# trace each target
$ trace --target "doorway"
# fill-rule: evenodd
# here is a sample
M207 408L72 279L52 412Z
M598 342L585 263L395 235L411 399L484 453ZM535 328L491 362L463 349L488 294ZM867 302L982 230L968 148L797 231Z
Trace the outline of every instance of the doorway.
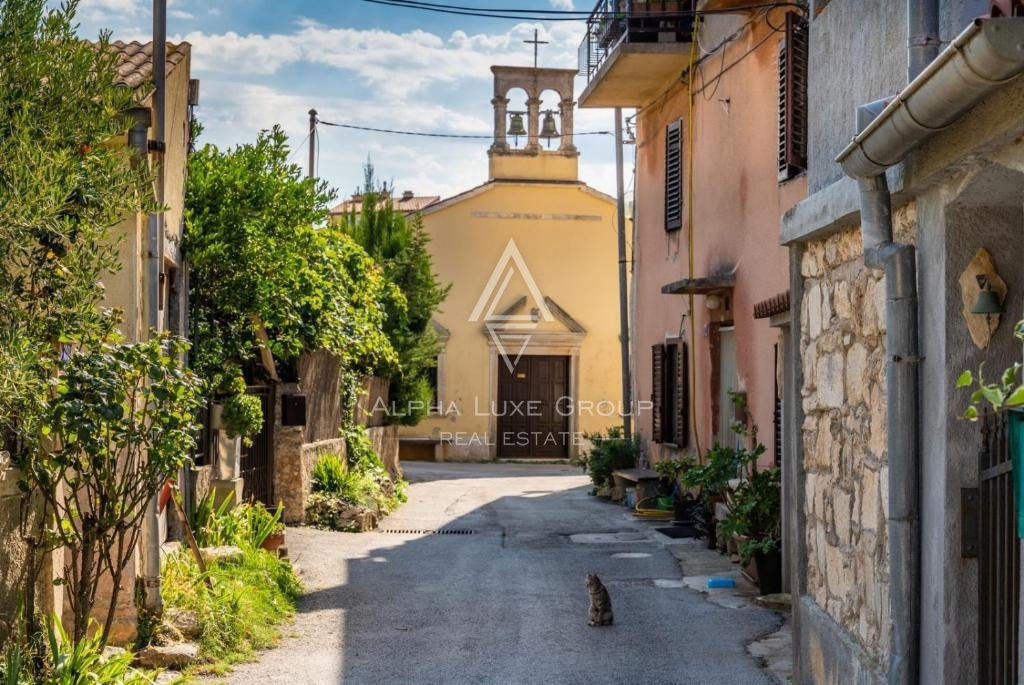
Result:
M569 458L569 412L573 404L564 398L569 397L569 356L522 356L511 370L502 360L498 369L497 424L497 456L503 458Z

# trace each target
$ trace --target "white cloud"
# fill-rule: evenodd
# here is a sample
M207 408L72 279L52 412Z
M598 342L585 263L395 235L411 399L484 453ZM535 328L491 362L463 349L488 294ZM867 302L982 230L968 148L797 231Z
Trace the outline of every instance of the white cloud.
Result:
M240 35L234 32L216 34L194 31L179 37L193 43L193 65L196 70L247 75L274 75L285 67L301 63L324 66L354 74L365 84L386 97L399 98L442 84L457 84L469 79L486 79L490 77L489 67L496 63L529 64L533 51L522 41L533 36L534 24L519 24L503 34L470 34L457 30L446 38L420 29L401 34L377 29L363 30L330 27L303 19L296 30L290 33ZM541 38L551 42L542 53L542 62L547 66L570 67L575 65L580 26L574 22L547 30L541 25Z
M573 0L549 0L552 7L559 10L572 11L575 9Z

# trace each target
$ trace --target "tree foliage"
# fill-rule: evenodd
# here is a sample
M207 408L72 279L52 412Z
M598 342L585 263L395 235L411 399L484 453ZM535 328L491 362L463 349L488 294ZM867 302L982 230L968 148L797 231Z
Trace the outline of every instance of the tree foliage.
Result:
M428 249L430 240L419 215L408 218L395 208L386 187L377 184L372 164L366 163L361 211L341 218L344 230L380 264L388 281L404 296L404 301L390 300L384 329L398 356L398 368L391 378L389 393L392 404L398 410L390 417L393 422L414 425L426 415L433 393L427 374L435 365L440 346L432 321L450 290L450 285L442 285L433 270L433 261Z
M117 58L105 33L95 44L82 41L75 33L76 1L48 10L43 0L5 0L0 3L0 113L0 439L22 474L18 484L23 492L22 535L29 549L24 584L25 635L39 634L34 593L46 552L64 546L67 562L58 581L68 587L67 598L74 615L73 638L82 639L102 572L114 576L107 627L118 597L120 573L134 556L142 507L189 451L192 414L197 407L192 381L175 358L183 343L168 339L136 344L117 343L118 314L100 306L104 297L103 280L117 268L117 223L153 207L149 167L126 146L127 115L141 92L115 85Z
M405 305L386 283L383 274L362 249L336 227L325 223L333 194L323 182L304 177L299 167L288 162L289 150L284 132L278 127L260 133L256 141L224 151L208 144L190 158L187 192L185 250L192 266L191 316L195 348L194 366L215 391L223 389L266 349L278 360L295 360L300 354L323 348L340 355L347 369L385 370L395 363L394 353L383 332L386 301L398 309Z

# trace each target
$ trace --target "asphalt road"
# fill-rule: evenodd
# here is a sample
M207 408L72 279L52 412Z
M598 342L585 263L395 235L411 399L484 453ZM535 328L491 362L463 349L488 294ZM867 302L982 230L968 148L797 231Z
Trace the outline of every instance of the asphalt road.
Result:
M288 529L288 547L302 569L308 593L300 602L299 614L279 648L265 654L259 663L240 665L229 678L230 683L368 683L524 683L751 684L772 682L745 650L745 644L776 629L780 621L773 613L755 608L727 609L708 602L699 593L680 587L682 574L677 561L617 507L587 496L589 481L573 468L535 465L406 464L410 501L382 524L381 530L473 530L464 536L388 533L341 534L304 529ZM614 627L587 627L586 573L597 572L610 590L615 616ZM582 542L573 535L624 533L618 542Z

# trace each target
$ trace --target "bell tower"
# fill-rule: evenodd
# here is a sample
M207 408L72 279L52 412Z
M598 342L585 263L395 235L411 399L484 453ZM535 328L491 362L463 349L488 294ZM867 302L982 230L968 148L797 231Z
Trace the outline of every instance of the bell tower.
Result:
M494 77L494 137L489 152L489 180L533 180L578 181L578 153L573 141L574 81L577 70L502 66L491 66ZM525 102L510 101L510 91L525 92Z

